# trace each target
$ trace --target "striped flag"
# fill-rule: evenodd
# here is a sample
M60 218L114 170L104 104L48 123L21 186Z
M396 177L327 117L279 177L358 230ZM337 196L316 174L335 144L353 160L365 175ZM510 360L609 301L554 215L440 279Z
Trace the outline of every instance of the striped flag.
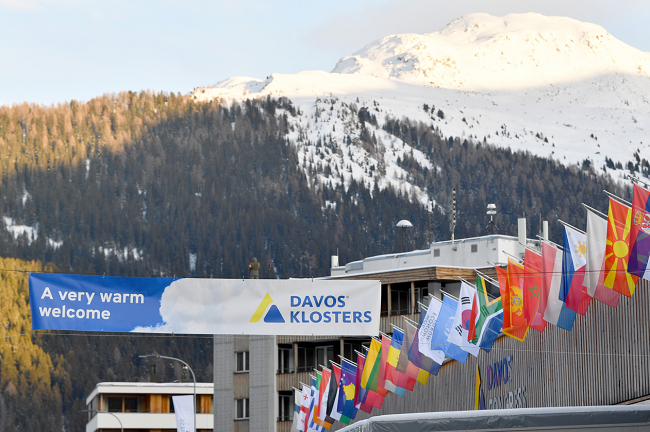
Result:
M369 414L370 414L374 405L362 402L367 399L368 395L367 394L368 390L363 388L361 385L364 367L365 367L365 357L361 354L357 353L357 370L356 377L355 400L355 407Z
M628 269L629 273L650 281L650 191L643 188L635 184L633 194L631 237L631 250Z
M546 299L546 305L544 315L544 320L549 323L568 331L571 331L575 320L576 312L566 307L565 303L559 299L559 294L561 282L563 252L554 247L544 242L542 244L542 284L544 292L542 297ZM505 316L504 318L504 327L505 325Z
M586 274L584 282L587 289L588 294L595 299L612 307L617 307L620 295L616 292L604 286L604 272L602 271L604 264L607 239L607 220L601 217L592 211L588 209L587 218L587 255Z
M562 275L560 293L560 300L564 301L568 308L582 315L585 315L591 300L586 288L583 285L585 274L587 259L587 235L565 225L564 240L564 250L562 266Z
M431 374L437 375L440 369L442 363L437 363L431 358L423 354L420 345L419 331L422 327L426 317L429 313L433 304L441 305L439 301L431 300L429 310L422 305L418 327L413 330L409 330L410 324L407 323L407 335L409 331L414 331L414 336L412 340L412 344L408 356L410 361L422 370L426 371ZM430 340L425 343L426 349L430 350ZM443 354L443 361L444 359L444 352Z
M392 342L391 338L382 335L382 347L379 379L378 384L382 384L383 387L403 398L404 397L406 389L396 385L392 380L393 376L392 373L395 367L388 363L388 359ZM384 381L381 381L382 377Z

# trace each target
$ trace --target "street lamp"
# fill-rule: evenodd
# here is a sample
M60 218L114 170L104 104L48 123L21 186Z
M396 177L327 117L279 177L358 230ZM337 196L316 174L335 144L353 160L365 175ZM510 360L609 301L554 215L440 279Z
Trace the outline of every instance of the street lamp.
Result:
M194 424L194 431L198 430L197 429L196 418L196 382L195 375L191 367L187 363L180 359L172 357L165 356L154 354L148 355L140 355L139 358L156 358L172 360L177 361L181 363L187 367L190 371L192 375L194 384L193 404Z
M400 220L395 227L402 228L402 251L405 252L405 242L406 228L410 228L414 226L407 220Z
M82 412L106 413L111 415L117 419L120 425L121 432L123 432L123 427L119 417L112 413L107 411L106 412L93 409L88 409L90 410L82 410Z

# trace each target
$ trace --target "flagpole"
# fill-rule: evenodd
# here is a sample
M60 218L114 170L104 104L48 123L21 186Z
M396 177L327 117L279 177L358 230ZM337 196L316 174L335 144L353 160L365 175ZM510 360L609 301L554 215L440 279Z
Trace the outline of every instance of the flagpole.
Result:
M510 254L503 250L502 249L502 253L503 253L510 258L517 261L521 264L525 263L523 262L525 261L520 258L518 258Z
M620 202L630 207L632 207L632 204L625 200L606 190L603 190L604 193L611 198Z
M475 269L474 271L480 276L484 279L488 280L491 284L498 286L498 281L496 281L490 277L489 277Z
M560 250L564 251L564 248L558 244L542 237L538 235L536 235L537 238L546 243Z
M598 215L602 218L606 220L608 220L608 216L607 216L599 211L589 206L584 203L582 203L582 206L593 213Z
M532 248L525 244L520 242L517 242L521 245L524 246L524 247L532 252L537 253L535 254L540 254L540 252L533 248Z
M638 178L634 176L628 174L627 177L628 178L634 182L643 184L646 188L650 188L650 184L646 183Z
M584 235L586 235L586 232L579 229L565 222L560 219L557 220L566 227L568 227Z
M457 278L468 285L472 286L472 284L466 280L459 276L456 276Z

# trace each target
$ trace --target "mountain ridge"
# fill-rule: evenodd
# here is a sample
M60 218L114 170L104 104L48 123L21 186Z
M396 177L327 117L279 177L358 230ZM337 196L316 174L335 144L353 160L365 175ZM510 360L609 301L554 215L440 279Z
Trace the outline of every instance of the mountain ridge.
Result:
M566 165L586 163L622 179L630 169L648 176L650 140L644 138L650 128L650 55L628 46L609 35L602 27L566 18L547 17L537 14L513 14L500 18L484 14L473 14L455 20L441 31L422 35L392 35L369 44L351 56L342 58L332 72L306 71L293 74L272 74L264 80L244 77L232 77L214 86L194 89L191 96L198 101L240 101L262 97L288 97L303 114L293 125L303 132L290 136L302 153L315 153L312 143L326 132L343 155L335 160L337 166L351 166L355 180L370 184L376 180L360 173L391 158L387 153L362 152L356 160L345 156L350 149L345 142L361 137L361 128L349 128L354 116L343 109L351 106L372 111L377 120L376 133L388 118L407 118L427 124L446 136L489 143L554 159ZM380 183L415 191L424 204L426 193L393 177L380 176ZM339 102L336 118L322 119L322 101L329 98ZM442 47L430 44L418 49L425 39L437 41L451 38L460 40ZM509 63L513 72L496 82L497 68ZM571 81L556 79L569 71L575 79ZM539 67L544 69L529 79L525 74ZM457 60L448 56L451 48L456 51ZM530 49L538 57L523 59L529 53ZM473 60L481 53L488 60ZM432 71L434 82L423 74ZM519 66L512 65L515 58L521 58ZM483 73L489 65L492 73ZM437 50L443 53L437 57L433 53ZM566 55L573 63L562 60ZM511 86L504 90L503 82Z

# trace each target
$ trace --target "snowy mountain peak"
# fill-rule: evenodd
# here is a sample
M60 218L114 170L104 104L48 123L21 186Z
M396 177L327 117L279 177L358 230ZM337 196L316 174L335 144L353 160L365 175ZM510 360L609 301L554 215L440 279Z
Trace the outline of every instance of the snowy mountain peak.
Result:
M236 102L259 97L289 98L299 115L289 118L291 125L288 137L296 145L301 165L310 181L323 186L349 185L352 180L382 189L390 186L427 203L429 193L418 186L403 167L404 158L411 160L422 169L438 169L425 156L400 137L387 132L384 127L390 118L424 123L445 137L455 137L526 151L566 163L613 173L620 178L630 170L647 170L650 150L650 56L617 40L600 26L560 17L549 17L530 13L496 17L485 14L471 14L455 20L438 32L387 36L340 60L332 72L306 71L294 74L271 74L264 80L245 77L229 78L213 86L195 89L191 94L197 102L215 100Z
M616 73L648 76L650 72L650 54L642 52L623 43L612 36L603 27L563 17L549 17L534 13L514 14L498 17L480 13L467 15L453 21L440 31L431 33L392 35L371 43L351 56L340 59L332 73L357 74L402 80L414 84L466 90L510 90L562 84L583 80L598 75Z

